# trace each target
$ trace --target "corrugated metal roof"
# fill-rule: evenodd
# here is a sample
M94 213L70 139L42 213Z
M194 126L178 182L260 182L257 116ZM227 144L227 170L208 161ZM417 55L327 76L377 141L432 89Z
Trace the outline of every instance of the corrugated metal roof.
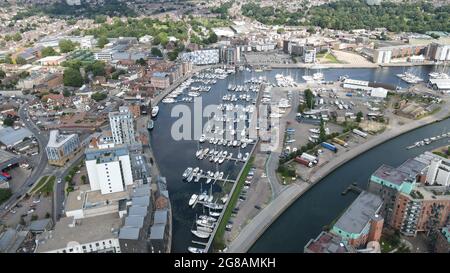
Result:
M128 215L147 216L147 208L142 206L136 206L134 205L129 208Z
M153 225L150 230L150 239L153 240L163 240L164 238L165 229L165 225L161 224L155 224L157 225Z
M139 228L131 227L124 227L120 229L119 234L119 239L123 239L136 240L139 238Z
M157 224L162 224L166 225L168 216L167 218L168 211L166 210L156 210L154 216L154 225Z
M131 227L142 228L144 220L144 216L139 216L131 215L126 217L124 227Z
M22 141L24 138L33 136L33 134L29 129L25 128L21 128L17 130L15 130L11 127L7 127L0 130L0 142L8 146L10 146Z

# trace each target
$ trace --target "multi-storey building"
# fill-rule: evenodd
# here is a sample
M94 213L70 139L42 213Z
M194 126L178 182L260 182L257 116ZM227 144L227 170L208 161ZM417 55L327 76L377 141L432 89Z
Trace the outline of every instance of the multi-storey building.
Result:
M363 247L370 241L379 241L384 221L382 217L378 214L382 205L382 201L380 197L374 194L364 191L356 199L338 220L331 230L331 232L342 237L342 239L354 247Z
M400 166L396 168L387 165L383 165L372 174L369 183L369 190L374 193L380 195L384 202L381 212L385 219L387 225L407 236L414 236L419 232L434 233L448 224L450 209L450 194L448 190L448 172L444 163L448 163L448 160L433 154L427 152L421 156L408 160Z
M49 137L49 141L47 145L46 150L47 155L49 164L58 166L62 166L76 154L80 147L80 142L77 134L65 135L61 135L58 130L51 130Z
M379 241L381 237L384 221L383 217L379 213L382 206L382 201L380 197L367 191L363 191L339 218L329 232L323 232L316 238L310 240L304 248L305 253L333 253L356 252L379 252Z
M86 159L86 167L92 192L93 191L100 190L102 194L105 194L124 191L128 185L133 185L133 179L130 157L128 147L121 145L116 146L112 145L107 148L100 148L94 149L90 148L85 151Z
M118 112L110 112L109 115L110 124L113 140L115 144L131 144L136 143L135 136L134 126L132 113L130 112L128 107L124 106L120 106Z
M164 89L169 87L170 85L170 78L168 73L160 72L154 72L151 77L151 79L150 81L152 86L159 89Z
M427 52L426 54L429 59L436 61L449 61L450 59L450 45L446 45L438 43L432 42L428 47Z

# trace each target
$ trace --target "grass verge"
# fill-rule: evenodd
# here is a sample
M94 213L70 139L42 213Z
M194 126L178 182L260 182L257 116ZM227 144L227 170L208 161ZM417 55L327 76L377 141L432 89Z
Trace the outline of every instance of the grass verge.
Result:
M47 180L48 178L48 176L43 176L34 187L32 191L30 192L33 193L33 194L37 192L37 190L41 188Z
M245 166L239 179L236 186L235 190L232 195L225 210L224 214L219 225L216 233L214 239L213 244L215 249L221 249L225 248L225 243L224 238L225 228L231 216L233 210L236 205L238 199L242 189L244 185L245 180L252 166L254 159L252 156Z

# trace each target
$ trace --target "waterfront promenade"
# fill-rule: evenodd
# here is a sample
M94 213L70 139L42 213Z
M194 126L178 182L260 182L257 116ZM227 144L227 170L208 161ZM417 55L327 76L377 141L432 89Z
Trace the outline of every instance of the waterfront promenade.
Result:
M247 252L256 241L273 222L297 199L310 188L331 172L355 157L391 139L408 132L434 122L447 118L450 110L450 106L447 102L439 112L434 115L425 117L423 119L412 121L410 123L400 126L396 126L391 129L373 137L363 144L356 147L342 155L333 159L312 175L308 183L294 183L284 188L276 198L256 216L252 220L248 225L244 227L238 236L231 243L228 247L227 252L234 253L242 253Z

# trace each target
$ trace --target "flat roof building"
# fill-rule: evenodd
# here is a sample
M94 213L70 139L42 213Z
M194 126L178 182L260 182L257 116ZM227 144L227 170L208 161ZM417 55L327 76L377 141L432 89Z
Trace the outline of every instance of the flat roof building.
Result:
M33 134L29 129L25 128L21 128L17 130L16 130L11 127L8 127L0 129L0 142L8 148L11 148L19 144L24 141L25 138L29 138L33 137Z
M77 134L65 135L60 134L58 130L51 130L49 136L49 141L46 148L47 157L48 157L49 164L58 166L62 166L74 156L79 150L80 146L80 142Z
M112 213L95 217L75 220L73 217L65 217L60 219L56 224L54 230L44 232L38 236L38 244L36 253L83 253L100 252L121 253L118 237L118 231L121 224L121 219L117 213Z
M93 191L98 190L103 194L118 192L124 191L128 185L132 185L133 183L132 169L128 147L121 145L113 147L100 149L86 149L85 153L86 157L86 167L88 174L90 184Z
M383 223L382 217L378 214L383 203L381 197L369 192L363 191L353 202L335 224L332 229L331 232L340 236L350 244L355 247L365 246L370 241L378 241L381 236L381 230ZM370 235L375 227L379 229L379 234L376 234L372 239ZM377 223L381 223L381 228Z

